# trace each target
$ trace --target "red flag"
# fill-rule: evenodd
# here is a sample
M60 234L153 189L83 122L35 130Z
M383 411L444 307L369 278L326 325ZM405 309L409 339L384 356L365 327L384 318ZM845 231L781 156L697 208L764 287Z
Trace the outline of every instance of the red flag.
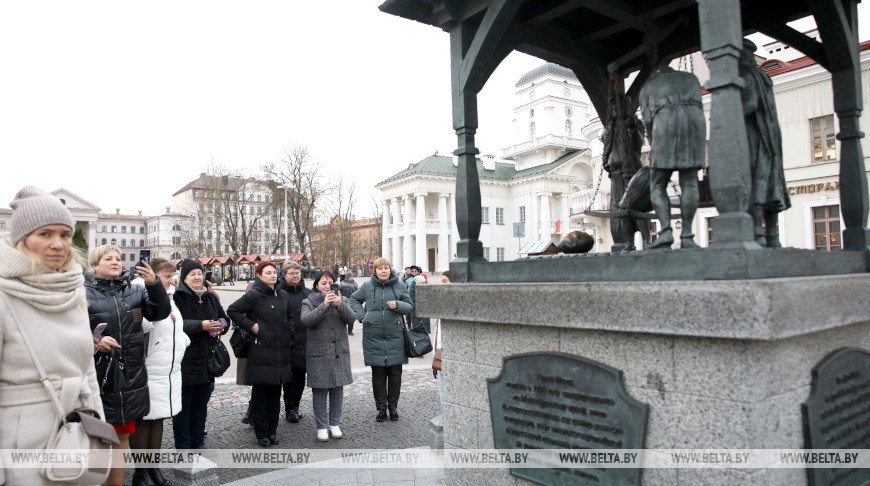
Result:
M559 217L556 222L555 233L560 233L560 223L561 219Z

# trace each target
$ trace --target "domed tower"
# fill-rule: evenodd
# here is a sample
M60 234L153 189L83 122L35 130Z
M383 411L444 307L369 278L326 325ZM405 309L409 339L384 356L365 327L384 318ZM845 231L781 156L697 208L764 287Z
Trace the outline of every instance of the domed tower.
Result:
M516 169L521 170L549 163L568 153L589 148L589 143L579 131L596 115L587 94L572 71L556 64L547 63L523 75L516 84L516 92L513 125L514 125L513 144L503 150L502 158L515 161Z

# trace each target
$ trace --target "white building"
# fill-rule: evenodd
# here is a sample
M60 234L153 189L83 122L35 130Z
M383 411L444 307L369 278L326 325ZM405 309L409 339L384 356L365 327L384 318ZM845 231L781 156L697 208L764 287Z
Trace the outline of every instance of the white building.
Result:
M598 235L603 229L584 226L583 222L569 223L569 214L585 209L580 193L591 199L596 181L589 140L583 130L596 115L587 95L571 71L554 64L546 64L522 76L516 87L513 143L502 151L503 161L497 161L494 156L484 156L477 161L481 188L482 222L480 237L484 247L484 256L492 261L517 259L519 249L528 241L557 240L571 229L584 229ZM456 171L455 159L434 154L375 185L380 190L383 215L383 237L382 252L398 269L414 264L428 271L443 272L455 256L458 233L454 220ZM515 238L513 228L515 223L522 225L525 237ZM607 201L609 193L599 191L598 201Z
M145 222L146 226L147 242L148 247L152 250L152 257L161 257L170 260L179 260L183 258L183 250L182 233L185 227L190 227L189 221L193 218L191 216L172 212L170 207L166 207L166 213L148 218Z

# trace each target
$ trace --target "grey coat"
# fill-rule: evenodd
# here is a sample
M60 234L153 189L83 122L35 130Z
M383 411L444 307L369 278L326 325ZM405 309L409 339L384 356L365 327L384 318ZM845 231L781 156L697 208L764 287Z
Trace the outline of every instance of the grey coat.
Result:
M307 385L312 388L330 388L348 385L353 382L351 369L349 344L347 331L348 325L356 320L347 298L342 298L340 309L334 306L324 307L325 294L312 292L302 303L301 322L308 330L306 348Z

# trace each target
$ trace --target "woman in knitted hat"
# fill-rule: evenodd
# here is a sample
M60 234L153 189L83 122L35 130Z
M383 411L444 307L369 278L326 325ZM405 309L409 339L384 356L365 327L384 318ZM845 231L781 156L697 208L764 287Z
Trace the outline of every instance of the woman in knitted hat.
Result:
M278 444L277 429L280 418L280 408L282 384L291 382L292 374L293 319L298 319L293 313L288 293L278 291L276 265L272 262L261 262L257 267L255 281L251 289L229 306L228 313L236 325L258 337L250 343L247 361L247 382L252 385L250 411L258 443L262 448Z
M103 414L93 359L94 342L89 329L82 268L83 258L71 245L75 221L59 199L34 187L24 187L12 202L11 233L8 239L0 240L0 348L3 352L0 356L0 449L44 449L54 428L58 426L57 413L46 389L40 385L40 376L27 343L32 345L35 356L51 381L54 393L61 397L64 415L79 407L89 407ZM39 469L6 468L0 458L0 483L6 486L52 484L40 475Z
M145 282L145 287L131 284L130 273L121 271L121 249L111 244L94 248L89 255L89 264L95 271L95 280L85 285L88 304L88 311L92 331L101 323L108 323L99 340L99 352L95 355L97 375L101 385L100 391L106 415L106 421L114 425L121 441L121 449L127 449L129 436L135 431L136 422L149 413L150 399L145 361L145 338L142 325L143 317L153 322L167 318L171 310L166 290L149 265L143 262L135 269ZM109 485L122 484L124 468L113 468L108 479ZM135 475L137 479L148 474L146 469L138 468Z
M183 317L183 327L191 342L186 350L181 364L182 382L182 410L173 419L173 428L176 449L194 449L204 446L207 407L213 388L214 378L208 374L208 362L212 345L218 334L227 332L229 318L215 295L209 292L205 282L203 266L195 260L186 259L182 262L179 278L179 283L173 298L176 305Z

